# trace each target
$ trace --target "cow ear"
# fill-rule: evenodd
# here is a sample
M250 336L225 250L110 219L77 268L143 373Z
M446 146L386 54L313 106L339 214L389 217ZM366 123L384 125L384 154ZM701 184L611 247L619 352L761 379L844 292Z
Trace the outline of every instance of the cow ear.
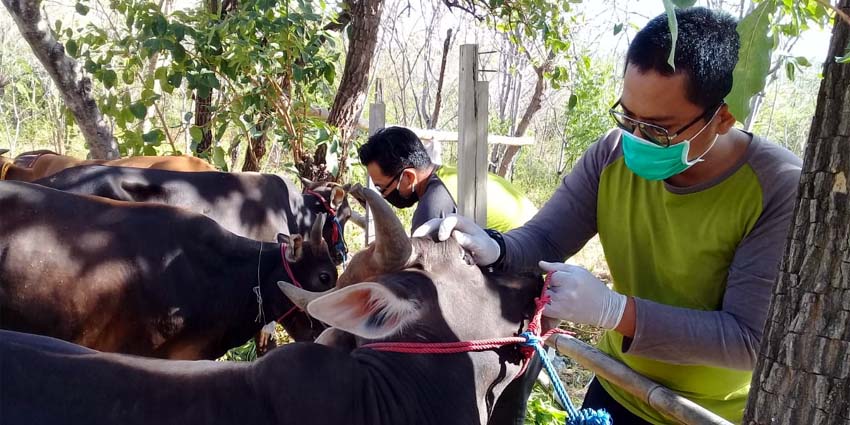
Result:
M346 195L346 191L342 187L334 186L331 191L330 199L331 201L331 206L335 209L339 207L343 202Z
M287 246L286 253L285 251L286 260L291 263L298 262L302 258L303 254L303 237L297 234L289 237L290 241Z
M277 233L277 242L280 244L290 244L291 242L289 235L281 233Z
M420 312L418 303L411 300L400 297L379 283L371 282L362 282L342 288L314 300L308 304L307 311L311 316L336 328L367 339L380 339L396 334L405 326L419 318Z

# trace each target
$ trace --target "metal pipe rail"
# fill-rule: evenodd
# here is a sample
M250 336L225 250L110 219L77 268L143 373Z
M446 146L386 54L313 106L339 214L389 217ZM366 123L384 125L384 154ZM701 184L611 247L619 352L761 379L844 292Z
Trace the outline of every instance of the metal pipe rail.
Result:
M683 424L704 425L731 425L731 423L691 401L675 393L669 389L637 373L624 364L614 359L595 348L569 335L554 334L547 341L547 345L552 346L560 353L569 357L591 370L598 375L639 398L658 411Z

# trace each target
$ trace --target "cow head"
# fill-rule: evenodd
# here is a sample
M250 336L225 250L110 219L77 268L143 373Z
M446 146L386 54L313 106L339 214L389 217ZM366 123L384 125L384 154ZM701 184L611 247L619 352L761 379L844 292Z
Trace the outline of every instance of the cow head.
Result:
M312 341L326 328L322 323L310 318L304 311L291 311L293 304L277 290L276 283L280 281L292 282L294 278L303 289L309 291L327 291L335 286L337 279L337 268L328 253L327 245L321 235L325 222L326 214L319 214L312 227L310 235L306 238L301 235L278 235L282 258L288 263L292 275L291 277L283 264L275 269L266 281L271 286L263 289L263 296L271 296L272 300L264 302L269 310L267 320L272 320L282 317L281 323L295 341Z
M332 291L318 295L285 284L280 287L295 302L305 307L310 315L333 327L327 331L351 337L344 340L353 344L352 348L377 341L432 342L484 339L513 336L521 331L525 320L533 312L534 298L538 295L542 282L539 276L527 275L485 273L475 264L470 255L453 239L441 242L428 238L408 238L400 222L383 199L373 191L356 187L350 192L356 197L364 199L373 211L376 225L376 240L366 249L356 254ZM519 354L515 346L492 352L475 354L476 386L488 389L479 391L479 395L492 390L497 396L519 369Z
M329 247L334 262L338 265L343 263L348 254L347 246L344 239L344 229L345 225L351 217L352 213L347 197L347 190L342 186L333 182L326 182L314 183L306 179L302 179L305 194L317 194L322 200L305 198L305 204L313 214L328 214L328 218L325 223L322 234Z

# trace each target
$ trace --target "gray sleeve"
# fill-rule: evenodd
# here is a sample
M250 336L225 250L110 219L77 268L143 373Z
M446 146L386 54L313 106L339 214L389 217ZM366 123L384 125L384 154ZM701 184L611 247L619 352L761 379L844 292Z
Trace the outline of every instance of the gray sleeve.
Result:
M584 154L553 195L530 221L524 225L505 234L505 254L501 268L510 271L524 271L539 272L537 265L540 260L560 262L579 251L597 232L597 198L600 176L605 166L620 155L618 147L619 131L613 130L592 145Z
M448 190L441 181L432 181L429 186L419 201L412 218L412 231L429 220L434 218L438 218L456 212L456 203Z
M790 152L762 141L764 151L754 155L750 162L758 177L763 190L763 211L751 232L745 236L736 249L728 275L721 311L701 311L670 306L635 297L636 327L634 339L624 342L624 352L677 364L702 364L734 369L752 370L755 365L768 310L793 214L800 174L800 160Z

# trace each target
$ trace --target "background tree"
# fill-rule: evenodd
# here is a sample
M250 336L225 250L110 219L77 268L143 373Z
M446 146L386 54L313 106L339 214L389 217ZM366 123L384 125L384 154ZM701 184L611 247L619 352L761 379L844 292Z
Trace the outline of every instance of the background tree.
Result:
M110 127L102 115L93 97L91 80L81 73L76 61L66 55L64 47L57 42L41 12L41 0L3 0L3 4L13 17L21 33L58 88L64 102L74 116L90 149L92 157L98 159L112 159L118 157L118 147Z
M850 288L850 204L847 181L850 172L850 63L850 23L836 16L828 58L825 64L814 118L807 145L795 214L770 309L744 420L744 424L845 424L850 422ZM846 14L850 13L850 0L840 0L838 7Z

